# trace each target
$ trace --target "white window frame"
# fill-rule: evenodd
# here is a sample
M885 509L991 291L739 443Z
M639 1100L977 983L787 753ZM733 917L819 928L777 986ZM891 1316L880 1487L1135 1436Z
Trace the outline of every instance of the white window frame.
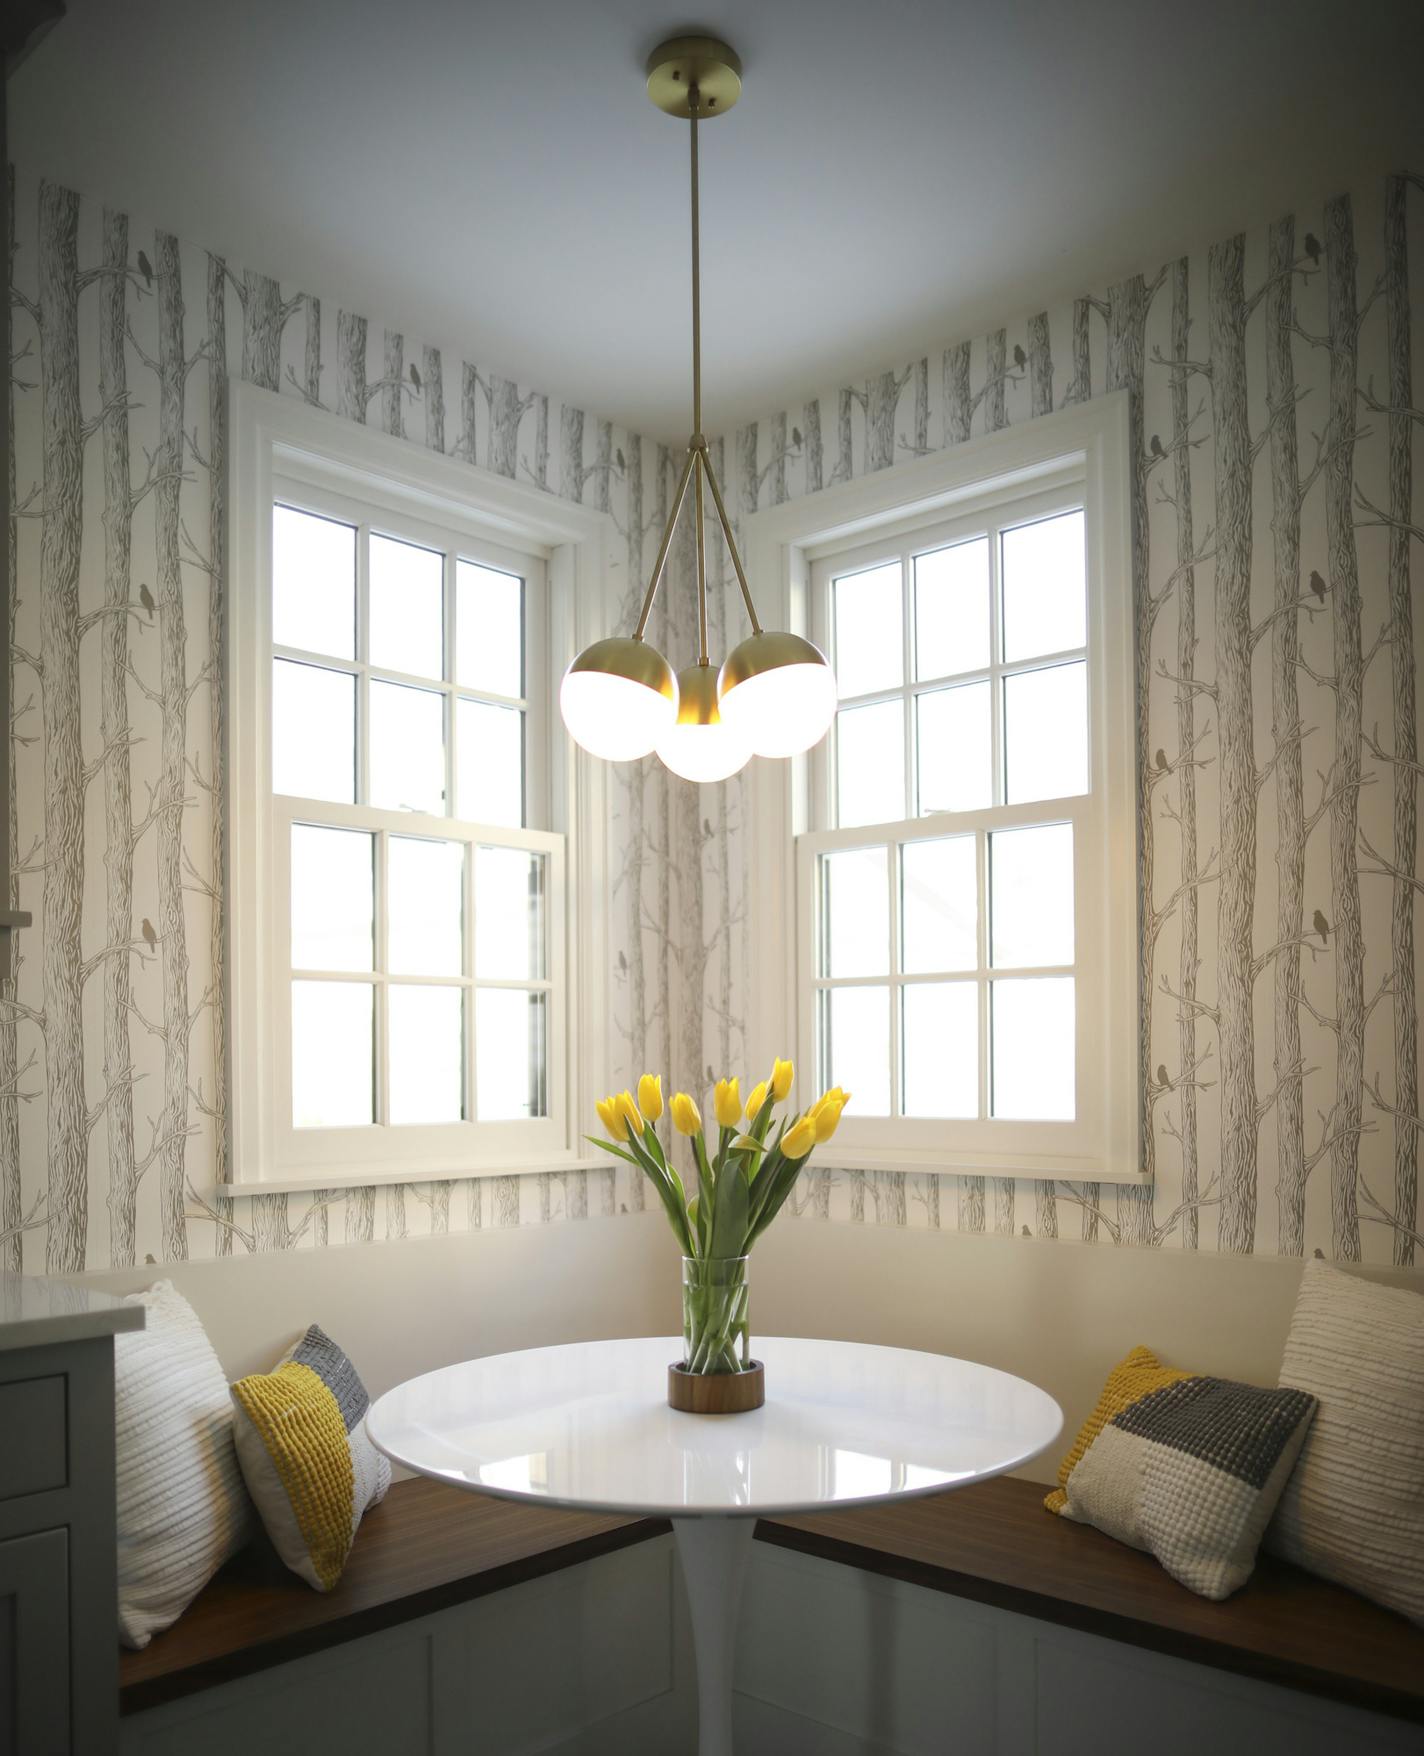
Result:
M582 1145L579 1122L606 1082L607 816L606 767L574 750L557 720L556 680L575 651L607 631L613 528L611 517L486 473L234 379L229 385L229 542L231 565L227 626L229 853L230 1176L221 1193L259 1193L580 1168L603 1162ZM296 1131L290 1125L290 824L317 816L271 790L270 697L271 639L272 505L283 500L428 542L528 574L535 589L526 589L526 815L540 827L485 832L451 817L322 803L319 820L449 840L527 847L546 855L549 1113L527 1121Z
M1092 838L1086 865L1097 881L1075 889L1075 929L1080 950L1078 1104L1074 1123L926 1120L845 1115L834 1143L818 1148L817 1161L831 1167L1141 1183L1138 1023L1137 784L1127 396L1121 392L755 514L748 520L749 571L774 595L762 620L817 637L817 562L831 555L854 557L849 572L882 545L887 557L917 543L915 534L1021 503L1031 517L1054 505L1082 504L1086 514L1091 794L1052 803L1051 815ZM815 1076L814 856L825 848L933 838L1045 817L1044 803L973 813L945 813L887 826L828 830L832 756L824 745L792 763L756 763L751 784L759 861L750 900L749 966L759 974L749 1001L754 1066L795 1044L808 1092ZM1086 1031L1102 1044L1101 1054L1080 1053Z

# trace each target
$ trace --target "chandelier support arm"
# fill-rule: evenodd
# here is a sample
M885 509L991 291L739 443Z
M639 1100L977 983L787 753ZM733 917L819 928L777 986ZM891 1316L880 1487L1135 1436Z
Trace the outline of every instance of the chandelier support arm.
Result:
M706 461L705 451L696 452L695 497L697 589L698 613L699 664L705 667L709 663L708 640L708 622L703 477Z
M755 608L742 562L716 477L711 465L710 455L704 451L702 455L702 467L705 473L754 635L760 634L762 630Z
M684 500L696 457L695 449L689 447L667 524L664 531L633 638L638 641L643 638L663 574L673 535Z

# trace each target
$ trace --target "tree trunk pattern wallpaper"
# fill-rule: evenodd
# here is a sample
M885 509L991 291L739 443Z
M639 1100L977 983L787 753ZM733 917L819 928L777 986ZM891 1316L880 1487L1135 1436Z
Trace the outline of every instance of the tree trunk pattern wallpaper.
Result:
M608 1172L437 1183L228 1199L224 879L227 374L605 511L627 535L629 599L640 593L646 535L655 518L648 460L668 455L627 432L259 271L248 270L54 184L18 184L13 205L10 415L14 578L12 790L13 903L37 913L0 998L0 1265L55 1272L604 1215L643 1208L643 1190ZM724 806L699 807L697 791L649 771L616 777L617 836L643 811L649 837L615 904L616 1079L623 1085L652 1058L684 1085L701 1081L705 1057L681 998L684 945L668 928L710 872L707 906L728 920L741 893ZM709 979L728 985L741 968L715 929L703 956ZM671 889L659 876L660 849L670 847L681 866Z
M1418 796L1416 597L1424 529L1412 465L1424 404L1411 373L1424 315L1424 181L1405 173L1050 307L804 398L712 441L741 540L754 512L1121 388L1131 397L1144 1016L1138 1046L1150 1188L817 1170L792 1206L804 1218L1011 1233L1089 1242L1419 1263ZM677 477L670 449L428 343L49 183L19 184L12 213L11 426L14 903L36 914L0 1000L0 1264L57 1271L611 1215L645 1207L643 1188L608 1172L516 1177L224 1199L226 1099L224 670L227 374L609 513L627 556L615 595L631 618ZM746 901L758 857L744 830L744 781L695 789L650 760L613 770L612 1056L619 1086L648 1066L698 1095L723 1071L743 1071L748 989ZM690 532L676 542L651 632L677 667L694 659ZM740 638L743 610L713 525L711 627L720 649Z
M1133 595L1137 654L1142 1017L1139 1048L1147 1187L826 1171L792 1210L804 1216L1165 1247L1305 1255L1413 1266L1421 1259L1419 1056L1415 931L1424 885L1418 861L1417 601L1424 532L1412 457L1424 412L1410 366L1423 319L1424 179L1406 174L1161 265L941 352L928 377L930 444L947 447L1116 389L1130 396ZM910 363L798 404L819 444L788 476L788 498L886 467L884 405L900 381L916 381L915 421L898 423L894 464L920 454L919 368ZM819 445L820 410L837 409L839 465L824 472Z

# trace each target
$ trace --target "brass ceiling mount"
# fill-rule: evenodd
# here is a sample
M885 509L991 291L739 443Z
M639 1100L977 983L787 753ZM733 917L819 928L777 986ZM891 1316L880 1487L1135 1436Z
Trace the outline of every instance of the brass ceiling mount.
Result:
M720 40L701 36L683 36L669 39L652 52L647 63L647 88L650 99L665 113L684 119L690 119L689 89L695 84L700 94L700 119L710 120L732 108L740 97L742 65L734 51Z

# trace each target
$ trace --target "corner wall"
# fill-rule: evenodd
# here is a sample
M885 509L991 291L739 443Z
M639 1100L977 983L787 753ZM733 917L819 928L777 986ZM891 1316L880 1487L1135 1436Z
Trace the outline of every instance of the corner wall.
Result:
M1422 401L1410 360L1424 352L1424 181L1399 175L1097 289L756 420L721 442L739 522L759 510L1120 388L1132 395L1135 450L1133 559L1139 698L1141 976L1145 1018L1138 1053L1149 1188L891 1173L811 1172L796 1209L819 1219L1251 1254L1421 1265L1418 956L1424 883L1419 862L1417 684L1424 630L1420 607L1424 488L1413 465ZM702 985L709 1023L728 1008L720 968L697 969L695 941L689 979ZM718 895L727 837L710 836L703 860L704 890ZM738 919L746 892L733 884L723 909ZM730 1007L756 975L738 968Z

